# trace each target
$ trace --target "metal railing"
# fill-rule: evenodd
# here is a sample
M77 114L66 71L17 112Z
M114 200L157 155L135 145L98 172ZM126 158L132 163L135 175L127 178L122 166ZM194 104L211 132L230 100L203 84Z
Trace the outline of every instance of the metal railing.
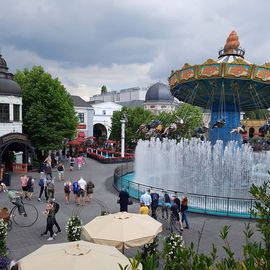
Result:
M210 195L189 193L185 193L188 198L189 202L189 211L191 212L200 213L219 216L225 216L245 218L253 218L251 210L255 202L255 200L249 198L245 199L241 198L237 198L223 197ZM141 195L144 193L147 188L151 188L151 192L158 192L160 195L165 188L161 188L150 186L135 182L130 180L129 174L135 172L134 163L126 163L116 168L114 172L114 186L118 191L126 189L129 191L130 196L134 198L139 200ZM166 190L170 195L176 192L178 196L182 196L184 194L182 191L169 190L167 188Z

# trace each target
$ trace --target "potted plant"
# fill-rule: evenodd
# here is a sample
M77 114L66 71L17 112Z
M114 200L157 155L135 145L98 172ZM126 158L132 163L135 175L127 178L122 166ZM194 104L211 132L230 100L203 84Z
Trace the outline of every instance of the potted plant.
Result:
M8 257L8 250L6 246L6 240L8 227L6 222L1 217L0 222L0 269L8 269L9 263L10 265L10 260Z

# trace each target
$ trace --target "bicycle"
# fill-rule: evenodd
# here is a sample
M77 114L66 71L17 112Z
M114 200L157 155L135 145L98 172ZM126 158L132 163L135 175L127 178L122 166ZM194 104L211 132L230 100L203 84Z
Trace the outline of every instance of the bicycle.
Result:
M39 215L38 212L37 208L32 204L25 202L24 203L21 197L21 201L23 205L25 210L25 214L20 214L17 206L16 205L11 209L7 223L8 223L8 230L10 231L12 228L12 222L21 227L29 227L33 225L37 220Z

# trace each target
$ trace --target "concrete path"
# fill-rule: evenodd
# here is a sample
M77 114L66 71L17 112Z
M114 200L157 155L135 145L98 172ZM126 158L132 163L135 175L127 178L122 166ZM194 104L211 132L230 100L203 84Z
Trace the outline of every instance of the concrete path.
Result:
M118 193L113 187L113 176L114 169L120 164L102 164L90 159L86 159L86 165L80 171L76 170L70 173L66 168L65 177L72 180L81 176L86 180L90 179L95 183L94 196L94 200L85 206L76 207L75 203L65 204L64 201L63 182L56 181L56 199L60 204L60 210L57 216L58 223L62 229L62 233L57 236L55 240L49 242L44 238L39 235L45 230L46 218L42 213L46 206L45 199L39 203L37 200L39 192L38 180L37 180L34 194L31 202L36 206L39 212L39 217L36 223L32 227L22 228L15 225L8 235L8 247L10 248L12 257L19 259L32 252L44 244L50 244L63 242L67 241L65 226L68 219L74 211L80 211L81 218L84 224L87 223L100 214L102 210L106 210L112 213L120 211L117 202ZM189 213L190 224L191 228L183 233L184 240L188 243L192 242L198 243L198 233L205 222L205 226L200 245L200 251L205 252L209 252L214 242L219 249L219 255L223 256L222 243L219 237L219 230L226 224L231 226L229 240L234 250L237 257L242 257L242 245L244 242L243 232L245 222L251 222L253 227L255 227L255 221L199 215ZM7 206L10 210L12 206L5 193L0 193L0 207ZM11 188L19 188L19 174L12 174ZM168 223L162 221L164 224L160 242L162 242L165 235L169 233ZM136 201L133 205L129 207L129 211L137 213L139 209L139 205ZM126 252L126 256L132 256L136 253L136 249L131 249ZM28 173L36 179L39 179L39 173ZM58 178L56 170L54 170L52 175ZM258 234L255 235L258 239Z

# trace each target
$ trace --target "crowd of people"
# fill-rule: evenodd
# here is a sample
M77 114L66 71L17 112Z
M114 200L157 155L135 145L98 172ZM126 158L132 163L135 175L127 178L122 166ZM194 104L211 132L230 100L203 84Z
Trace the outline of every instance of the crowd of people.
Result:
M139 212L140 214L151 215L154 219L158 219L157 211L160 206L161 210L161 219L170 220L170 228L171 232L176 232L181 234L184 229L189 229L189 224L187 215L188 207L188 199L184 194L181 199L181 201L178 197L177 191L170 195L167 191L163 190L161 194L150 190L151 189L146 189L145 193L140 196L140 207ZM120 205L120 212L126 211L127 213L129 202L130 202L128 190L124 190L120 191L119 196L118 202ZM185 227L183 227L183 223L185 223Z

